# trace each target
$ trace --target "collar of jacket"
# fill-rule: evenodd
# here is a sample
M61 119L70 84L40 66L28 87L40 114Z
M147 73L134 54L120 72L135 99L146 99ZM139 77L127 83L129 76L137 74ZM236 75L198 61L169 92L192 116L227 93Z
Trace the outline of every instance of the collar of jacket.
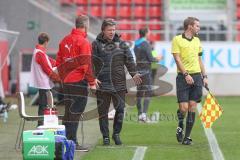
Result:
M100 34L99 33L96 39L97 40L101 41L103 43L108 43L108 40L104 38L102 31ZM120 40L121 35L120 37L116 32L112 41L113 42L119 42Z
M135 41L135 46L138 46L145 41L146 41L146 38L142 37L144 38L140 38Z
M35 48L40 50L44 52L45 54L46 52L46 48L45 48L41 45L37 44Z
M73 28L71 34L78 35L80 35L84 37L85 39L87 37L87 33L82 31L79 29Z

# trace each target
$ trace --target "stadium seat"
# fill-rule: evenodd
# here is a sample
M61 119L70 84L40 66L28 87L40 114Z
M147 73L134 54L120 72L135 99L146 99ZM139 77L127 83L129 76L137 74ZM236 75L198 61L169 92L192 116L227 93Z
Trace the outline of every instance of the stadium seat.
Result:
M90 12L91 16L102 17L102 7L100 6L92 6L90 7L91 13Z
M147 4L147 0L133 0L133 2L137 5L146 5Z
M117 3L117 1L115 0L105 0L105 4L110 5L116 5Z
M160 41L161 39L161 35L158 33L151 33L149 38L151 42L152 41Z
M158 5L162 4L162 0L151 0L150 6L151 5Z
M131 3L131 0L120 0L119 4L120 2L120 5L131 5L132 1Z
M73 0L59 0L60 4L64 6L65 5L72 5L73 4Z
M236 4L239 5L240 5L240 0L236 0Z
M236 11L236 15L237 19L240 19L240 7L237 7Z
M161 28L161 24L158 23L160 22L159 19L153 19L149 21L149 29L152 30L160 30Z
M114 6L106 6L105 13L105 17L110 18L116 18L117 12L116 11L116 7Z
M104 0L90 0L89 4L90 2L91 6L92 4L95 5L101 5L103 1Z
M146 21L142 19L138 19L134 22L136 22L135 27L136 30L139 30L141 28L147 27L146 22L145 24Z
M82 15L87 15L88 13L88 7L86 6L78 6L76 9L76 14L77 16Z
M161 17L161 8L158 6L151 6L149 9L149 16L150 18L157 17Z
M123 20L119 21L117 27L119 30L131 30L132 29L132 25L130 23L132 22L126 19Z
M145 18L146 16L146 8L142 6L136 6L134 10L135 18Z
M129 18L130 20L131 16L131 7L129 6L123 6L119 8L119 12L117 13L119 13L119 17L122 18Z
M76 5L81 5L79 6L83 5L87 5L88 4L88 0L74 0L74 1Z
M130 33L122 33L120 34L122 39L126 41L131 40L132 40L132 34Z

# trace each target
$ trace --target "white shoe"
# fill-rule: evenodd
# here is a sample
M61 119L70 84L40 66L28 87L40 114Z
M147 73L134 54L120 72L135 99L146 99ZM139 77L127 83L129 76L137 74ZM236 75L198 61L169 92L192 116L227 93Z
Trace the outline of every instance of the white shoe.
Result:
M143 118L141 113L138 117L138 121L140 122L143 121Z

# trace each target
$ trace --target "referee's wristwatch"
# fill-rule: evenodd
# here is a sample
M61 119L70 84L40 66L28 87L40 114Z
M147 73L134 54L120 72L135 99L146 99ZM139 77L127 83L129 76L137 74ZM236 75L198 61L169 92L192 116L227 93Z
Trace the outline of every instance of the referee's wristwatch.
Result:
M206 75L201 76L204 78L202 79L206 78L207 80L208 76Z
M189 74L190 73L187 72L183 73L184 77L188 76Z

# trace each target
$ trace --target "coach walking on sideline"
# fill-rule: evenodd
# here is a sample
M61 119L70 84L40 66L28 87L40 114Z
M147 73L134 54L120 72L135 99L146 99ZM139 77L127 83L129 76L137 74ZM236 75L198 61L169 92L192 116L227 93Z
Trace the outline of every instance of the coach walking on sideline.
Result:
M122 128L123 119L124 115L125 99L125 95L127 91L126 86L126 78L124 66L126 67L136 84L141 84L141 79L139 75L136 71L134 62L133 57L128 46L120 37L116 32L116 22L112 19L105 19L102 24L101 28L102 32L97 36L96 40L92 43L93 51L93 61L95 70L95 74L101 82L101 84L96 92L99 117L99 123L101 132L103 136L103 145L110 145L109 132L108 113L110 105L111 99L113 102L113 104L116 111L114 119L113 131L112 137L116 145L121 145L122 143L119 135Z
M174 37L172 43L172 53L174 57L175 61L177 65L177 70L178 74L176 79L176 83L177 97L179 105L179 109L177 110L178 122L179 120L176 135L178 141L185 145L190 145L192 141L190 137L191 131L194 124L195 118L195 110L197 103L201 101L202 93L202 89L203 85L207 85L207 76L205 72L204 66L202 62L202 49L200 41L197 35L200 30L200 23L198 19L194 17L189 17L184 20L184 33L180 35ZM183 134L183 123L185 115L188 111L188 113L186 121L186 125L185 136Z
M88 151L87 148L79 145L77 139L77 131L81 114L84 112L87 103L88 91L88 84L91 89L96 89L96 81L92 74L91 55L91 45L87 38L87 33L89 25L89 17L82 15L77 17L75 22L76 28L72 29L71 33L63 38L59 46L59 50L57 54L57 60L56 60L60 77L63 83L63 87L65 98L65 113L63 119L63 123L66 128L66 135L68 139L73 140L76 144L76 150L84 151Z

